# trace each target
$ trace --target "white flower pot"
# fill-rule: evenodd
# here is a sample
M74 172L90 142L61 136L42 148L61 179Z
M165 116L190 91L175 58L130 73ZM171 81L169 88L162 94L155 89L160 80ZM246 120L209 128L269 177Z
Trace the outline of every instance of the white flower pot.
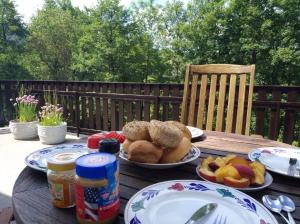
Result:
M26 140L36 138L38 134L37 131L37 127L38 121L26 122L20 122L13 120L9 122L9 124L10 130L14 138L14 139L21 140Z
M39 124L38 125L38 134L40 141L44 144L49 144L49 145L53 144L57 144L61 143L65 141L65 137L67 132L67 124L68 123L64 122L60 125L56 126L43 126Z

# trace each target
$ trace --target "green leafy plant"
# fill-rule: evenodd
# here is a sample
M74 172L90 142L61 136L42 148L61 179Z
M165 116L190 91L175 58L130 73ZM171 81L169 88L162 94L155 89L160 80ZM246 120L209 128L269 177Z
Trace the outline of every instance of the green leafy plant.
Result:
M46 103L44 104L46 105L41 107L41 111L39 112L40 120L40 125L45 126L56 126L61 124L64 120L62 114L63 116L63 107L62 107L58 104L54 105L52 104Z
M33 121L37 119L36 110L36 106L37 108L38 100L34 97L36 96L28 95L23 95L16 98L14 103L14 99L10 99L11 103L12 101L16 111L16 120L19 122L29 122Z

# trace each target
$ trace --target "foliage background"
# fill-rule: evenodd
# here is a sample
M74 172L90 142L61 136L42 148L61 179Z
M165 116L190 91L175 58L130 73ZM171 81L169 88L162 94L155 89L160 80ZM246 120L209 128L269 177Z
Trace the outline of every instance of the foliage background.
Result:
M200 64L209 63L256 64L256 84L263 84L300 85L300 7L299 0L192 0L186 5L178 0L169 1L166 5L158 5L152 0L140 1L128 8L121 6L119 0L100 0L95 8L87 8L83 10L73 7L70 0L45 0L44 6L28 24L24 23L16 11L13 1L9 0L0 0L0 79L78 80L121 81L144 82L183 82L184 67L188 63Z

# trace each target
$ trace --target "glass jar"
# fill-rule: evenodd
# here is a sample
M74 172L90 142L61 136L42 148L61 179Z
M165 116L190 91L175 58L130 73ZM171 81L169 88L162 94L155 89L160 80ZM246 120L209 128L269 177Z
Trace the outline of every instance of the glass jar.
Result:
M76 213L78 222L82 224L105 224L114 223L114 222L118 216L120 206L119 191L119 174L118 161L114 155L106 153L94 153L79 157L76 161L76 174L75 178L76 186Z
M47 177L52 201L53 205L59 208L67 208L75 206L75 161L78 156L78 153L61 153L61 152L53 155L47 159L47 166L48 168L47 173Z
M88 152L91 153L96 153L100 150L98 149L99 147L99 142L104 139L105 139L105 134L103 133L97 133L99 134L95 134L88 137L87 142Z

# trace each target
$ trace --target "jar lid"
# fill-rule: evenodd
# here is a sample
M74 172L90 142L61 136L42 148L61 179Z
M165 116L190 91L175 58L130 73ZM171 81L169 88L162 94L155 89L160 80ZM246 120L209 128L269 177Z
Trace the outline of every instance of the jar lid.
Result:
M75 162L77 158L81 155L83 155L76 152L58 152L50 155L47 159L47 166L49 170L58 171L66 171L70 170L75 169Z
M118 166L116 157L112 154L106 153L94 153L92 154L84 155L80 157L76 160L76 174L80 177L90 179L101 179L105 178L106 179L110 178L111 174L116 172Z
M113 138L109 138L111 139L105 139L100 141L99 144L99 148L100 152L114 153L118 153L120 150L120 144L118 140Z
M88 148L94 149L98 149L99 141L103 139L105 139L105 135L101 133L97 133L99 134L95 134L88 137L87 144Z

